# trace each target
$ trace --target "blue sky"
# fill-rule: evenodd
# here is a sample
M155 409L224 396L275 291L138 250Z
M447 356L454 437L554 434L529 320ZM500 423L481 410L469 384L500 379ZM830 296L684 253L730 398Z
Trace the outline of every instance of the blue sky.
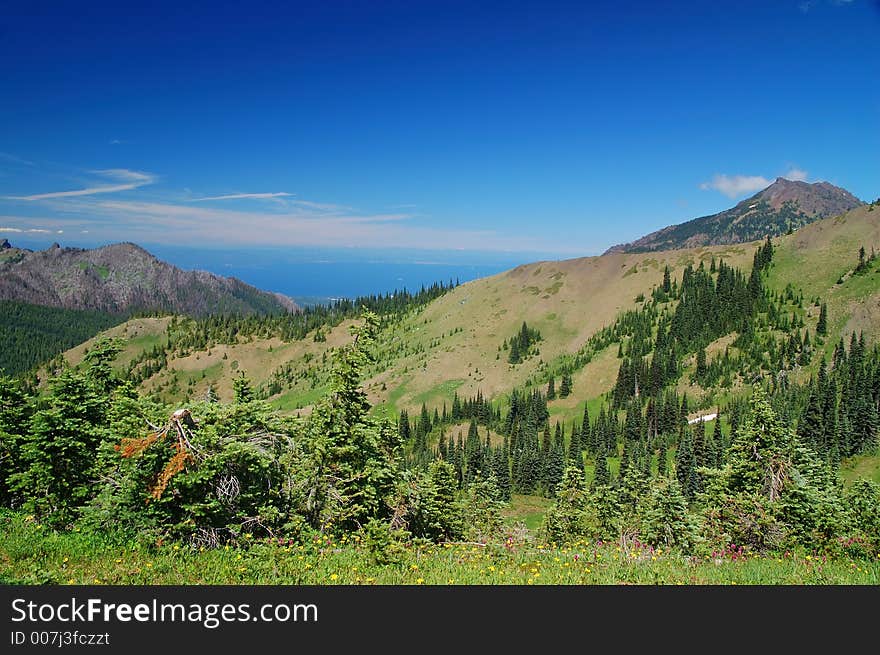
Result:
M649 2L531 3L422 2L214 3L180 8L179 3L62 3L32 0L5 3L0 35L0 233L14 242L92 245L123 240L197 248L395 249L505 253L525 260L533 252L563 257L593 254L661 227L725 209L780 176L839 184L867 201L880 194L880 7L874 0L798 0L668 3Z

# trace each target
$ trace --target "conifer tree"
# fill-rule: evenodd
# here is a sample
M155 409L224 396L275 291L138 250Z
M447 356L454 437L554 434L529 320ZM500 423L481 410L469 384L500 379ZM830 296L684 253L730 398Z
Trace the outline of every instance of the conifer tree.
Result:
M690 499L694 498L698 490L698 486L697 475L695 469L696 464L693 449L693 437L690 428L686 426L680 428L678 449L676 453L675 468L676 466L676 477L686 497Z
M571 394L572 390L572 376L568 373L564 373L562 377L562 381L559 394L561 398L566 398Z
M582 471L584 471L584 464L582 452L582 445L580 432L575 429L572 433L569 445L567 460L568 465L578 468Z
M599 453L595 459L594 474L591 486L594 489L599 486L606 486L610 484L610 471L608 467L607 459L604 453Z
M493 458L493 471L495 476L501 499L505 501L509 501L511 497L511 488L510 467L507 438L505 436L502 447L495 450Z
M55 527L67 527L74 518L78 508L87 501L95 490L92 481L98 477L95 468L99 446L105 438L107 398L98 391L95 384L81 373L66 369L53 380L46 406L33 415L30 429L17 444L20 463L9 479L13 492L23 496L25 509Z
M514 338L511 342L509 355L508 358L508 362L511 364L516 364L520 363L522 359L521 355L518 341Z
M10 378L0 377L0 507L10 507L13 503L13 494L8 481L9 477L15 473L20 472L22 461L20 449L27 436L33 410L32 399L20 382Z
M816 334L820 336L827 336L827 305L823 302L820 308L820 312L816 328Z
M659 438L658 463L658 477L667 477L669 473L667 444L665 436Z
M406 409L402 409L399 416L398 425L398 430L402 443L409 443L411 436L411 428L407 410Z
M621 481L626 475L630 467L631 449L631 443L628 439L624 439L622 451L620 458L618 476Z
M574 432L578 432L582 448L587 448L590 452L594 452L595 445L592 437L589 413L588 403L585 403L584 412L580 428L580 430L574 430Z
M705 379L707 372L707 368L706 353L704 348L700 348L697 352L696 359L696 367L695 376L696 380L701 382Z
M250 379L243 374L239 374L233 381L234 402L240 404L246 404L252 402L254 399L253 391Z

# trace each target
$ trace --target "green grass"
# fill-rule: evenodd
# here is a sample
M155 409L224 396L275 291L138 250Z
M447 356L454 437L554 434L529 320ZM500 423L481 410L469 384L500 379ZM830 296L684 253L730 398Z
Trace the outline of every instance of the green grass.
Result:
M161 333L146 333L141 335L127 339L122 350L115 360L115 367L121 370L143 352L147 351L164 342L165 335Z
M268 401L270 408L284 412L294 411L313 404L326 394L327 388L322 385L314 389L300 390L294 389L281 394L273 398Z
M81 270L86 271L91 269L96 271L101 279L104 280L108 279L109 275L109 271L108 267L101 265L96 266L91 264L87 262L79 262L77 265Z
M512 526L519 522L523 523L529 530L534 531L539 529L546 513L553 503L551 499L540 496L522 495L514 494L504 511L505 523Z
M174 543L146 546L79 532L56 533L18 513L0 514L0 584L100 584L174 585L235 584L338 585L342 584L517 585L615 584L672 585L734 584L739 585L822 585L853 584L876 585L880 582L880 562L845 558L824 559L820 554L798 552L770 558L747 553L736 557L690 557L645 547L622 547L615 543L578 542L565 548L535 541L511 540L495 544L406 544L392 552L393 562L379 563L372 550L355 536L338 539L328 536L314 537L303 542L246 540L247 546L205 550Z
M845 483L849 484L860 478L866 478L880 484L880 454L874 454L872 455L859 455L843 461L840 467L841 476Z
M425 403L430 405L431 402L441 405L444 400L451 406L453 396L456 390L467 381L463 379L450 379L432 388L414 396L411 401L415 404Z
M401 383L392 389L388 395L387 403L392 407L397 408L398 404L401 399L408 391L408 384L413 378L412 374L404 377Z

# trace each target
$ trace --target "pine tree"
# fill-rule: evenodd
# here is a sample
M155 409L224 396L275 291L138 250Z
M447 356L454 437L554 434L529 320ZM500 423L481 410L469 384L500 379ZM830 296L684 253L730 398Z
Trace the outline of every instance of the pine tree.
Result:
M595 445L591 428L589 414L588 403L585 403L584 412L580 428L580 430L574 430L574 432L578 432L582 449L583 448L587 448L590 452L595 452Z
M659 437L658 464L658 477L667 477L669 473L667 443L665 437Z
M99 392L95 384L81 373L67 369L54 379L45 406L33 415L30 429L18 443L20 463L17 470L8 479L14 493L18 493L25 499L24 508L54 526L65 527L72 521L78 508L86 502L95 491L93 482L98 476L95 469L99 446L105 438L107 397Z
M518 342L515 338L511 342L510 350L508 358L508 362L513 365L520 363L522 359Z
M502 447L495 450L493 461L493 470L500 494L501 499L505 501L509 501L511 497L511 484L509 454L507 438L505 437Z
M610 471L608 467L607 457L601 452L597 457L596 455L593 480L591 486L594 489L599 486L606 486L610 484Z
M712 435L716 450L716 459L714 465L715 467L719 467L723 464L724 456L728 445L723 435L721 424L721 416L720 411L717 414Z
M562 382L559 394L561 398L566 398L571 394L572 390L572 376L568 373L564 373L562 377Z
M402 443L409 443L411 436L411 428L407 410L406 409L402 409L399 416L398 425L398 430Z
M625 477L630 467L630 462L631 452L630 441L624 438L622 452L620 458L619 467L619 471L618 475L621 480Z
M696 367L695 376L696 380L701 382L705 379L707 372L707 368L706 353L704 348L700 348L697 352L696 359Z
M566 463L565 458L564 433L557 432L557 438L554 439L548 461L548 471L546 480L548 495L553 497L558 486L562 479ZM581 468L581 476L583 476L583 469Z
M817 383L811 380L810 389L810 394L805 411L798 426L798 432L806 444L810 445L820 455L826 454L825 433L823 410L824 398L819 397L821 393Z
M553 376L551 376L548 382L548 384L546 396L548 401L556 399L555 384L555 380Z
M693 439L692 443L695 467L701 467L706 466L706 422L701 420L697 425L693 433Z
M569 466L573 466L579 469L584 472L584 464L582 452L582 447L581 436L578 430L574 429L572 433L569 445L567 460Z
M678 448L675 461L676 477L687 498L692 499L695 497L699 486L695 469L695 461L693 449L693 437L689 427L683 426L680 431Z
M21 383L10 378L0 377L0 507L9 507L13 505L13 494L8 481L10 476L21 471L22 458L20 452L22 442L27 438L33 407L33 399Z
M374 345L379 326L379 317L371 311L363 311L363 324L352 328L353 342L335 351L336 360L332 371L330 392L315 405L304 429L309 441L308 459L302 465L309 477L309 488L304 493L311 498L304 517L313 528L324 528L330 521L338 530L354 529L373 519L381 520L389 517L391 510L389 502L398 484L401 468L402 444L399 439L399 432L389 420L370 415L371 407L361 383L369 366L374 363Z
M816 334L822 336L827 336L827 305L823 302L820 308L820 312L816 329Z
M254 399L253 391L250 379L248 378L242 373L233 379L234 402L238 404L246 404L252 402Z
M558 544L563 544L588 535L590 531L590 522L587 510L590 506L590 495L586 487L583 472L573 467L567 467L563 473L554 505L548 510L542 529L544 534L548 541Z

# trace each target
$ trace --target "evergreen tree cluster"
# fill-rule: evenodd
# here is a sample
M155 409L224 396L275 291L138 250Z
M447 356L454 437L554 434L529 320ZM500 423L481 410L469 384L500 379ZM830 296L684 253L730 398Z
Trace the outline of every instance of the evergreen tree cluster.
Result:
M145 380L165 368L173 356L184 356L222 344L233 344L257 338L267 339L275 337L287 342L303 339L314 330L314 341L326 340L326 331L341 324L344 320L356 318L363 307L379 316L380 327L398 321L399 317L426 305L456 287L458 282L435 283L414 293L403 289L386 294L365 296L354 299L339 299L328 305L320 304L305 307L299 311L268 315L213 314L202 318L172 317L166 329L163 343L142 353L128 364L126 376L136 382ZM278 391L291 384L294 368L281 368L274 372L271 388L264 391L266 395L272 390Z
M678 380L690 360L695 364L691 380L705 387L718 386L729 387L738 379L749 383L765 375L810 365L816 352L816 347L804 322L804 298L789 286L782 292L769 291L764 287L762 276L772 263L773 247L769 239L755 253L752 271L748 279L741 271L713 258L708 269L702 261L698 267L685 266L681 281L672 280L666 267L663 284L654 290L653 299L641 308L623 313L611 328L594 335L595 343L585 350L590 353L617 341L621 362L612 396L615 408L623 408L631 397L647 399ZM721 337L733 333L737 337L720 353L710 359L705 347ZM816 330L819 336L827 335L827 307L822 303Z
M257 536L285 534L299 539L318 532L385 531L427 537L487 535L500 527L500 492L490 471L454 493L454 502L448 506L449 485L436 465L430 481L420 473L406 475L398 429L386 419L373 416L360 382L373 357L378 316L366 311L363 324L354 329L353 342L337 351L330 392L317 402L307 419L280 415L256 398L249 381L243 376L235 380L235 400L227 405L210 398L184 409L168 407L142 397L110 367L119 345L105 339L93 345L80 368L63 368L42 395L19 380L0 378L0 500L4 506L24 510L54 528L108 531L151 543L171 537L207 547ZM425 517L425 510L408 504L428 496L441 500L443 516Z
M836 465L844 457L875 451L878 445L877 434L880 424L878 414L880 407L880 352L877 347L867 351L863 334L858 339L853 332L847 349L842 338L835 347L830 370L822 360L817 376L813 377L804 389L781 390L780 395L793 409L791 413L796 417L798 435L821 457ZM806 396L806 403L800 402Z
M638 454L638 441L629 437L642 429L636 405L629 407L633 417L626 421L619 477L610 481L603 461L597 463L593 484L589 485L581 469L566 467L543 528L547 538L560 544L581 539L618 539L622 545L637 542L654 546L675 547L686 551L721 552L733 544L759 552L773 552L798 546L835 552L876 556L880 542L880 485L863 479L844 490L836 481L834 466L826 460L780 416L762 387L757 386L747 407L740 403L730 409L733 431L725 438L717 421L711 431L703 423L693 427L682 421L678 436L674 471L667 472L659 462L656 475L643 466ZM659 456L666 458L666 449L662 442Z
M536 353L537 349L532 346L541 340L541 334L537 329L529 328L526 322L523 323L518 333L502 344L502 350L509 350L508 359L509 364L518 364L529 357Z
M0 300L0 343L4 344L0 352L0 374L12 376L22 374L52 359L61 353L91 338L100 332L123 322L129 317L124 315L90 310L74 310L42 306L8 300Z
M876 253L873 248L871 254L866 259L866 252L864 246L861 246L858 255L858 262L853 272L854 275L863 275L869 272L877 257Z

